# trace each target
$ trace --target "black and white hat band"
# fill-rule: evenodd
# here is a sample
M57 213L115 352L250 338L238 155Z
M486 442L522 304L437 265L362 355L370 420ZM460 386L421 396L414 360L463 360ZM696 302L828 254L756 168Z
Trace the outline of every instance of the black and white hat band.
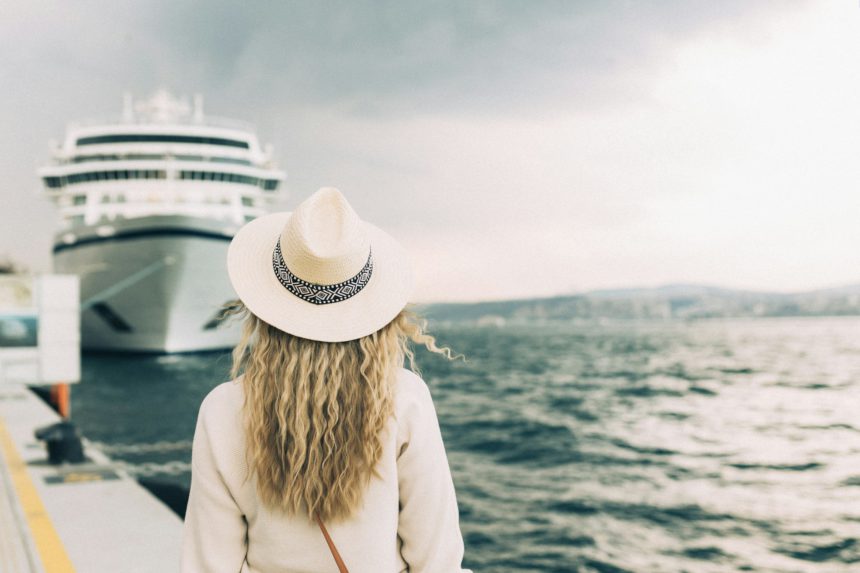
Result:
M358 294L368 283L372 275L373 267L372 251L369 252L367 260L364 266L357 274L343 282L329 285L311 283L301 279L290 271L283 258L279 239L275 247L272 258L273 270L278 280L290 293L303 300L316 305L330 304L344 301Z
M414 287L414 275L408 253L391 235L360 218L337 188L322 188L296 206L295 211L271 213L255 218L239 229L230 244L227 255L227 268L232 286L249 311L268 324L288 334L310 340L337 342L357 340L378 331L394 320L407 305Z

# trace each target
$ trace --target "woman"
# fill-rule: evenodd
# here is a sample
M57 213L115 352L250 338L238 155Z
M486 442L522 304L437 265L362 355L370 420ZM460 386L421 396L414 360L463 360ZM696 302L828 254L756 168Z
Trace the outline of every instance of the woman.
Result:
M405 308L413 283L407 254L388 234L360 220L337 189L320 189L291 213L274 213L254 220L241 228L229 246L227 267L240 301L234 311L245 314L243 337L233 352L233 381L218 385L201 403L193 444L192 479L183 537L182 572L321 572L382 573L406 571L442 573L462 571L463 544L455 493L433 404L425 382L403 366L406 358L412 363L410 340L451 358L447 349L439 349Z

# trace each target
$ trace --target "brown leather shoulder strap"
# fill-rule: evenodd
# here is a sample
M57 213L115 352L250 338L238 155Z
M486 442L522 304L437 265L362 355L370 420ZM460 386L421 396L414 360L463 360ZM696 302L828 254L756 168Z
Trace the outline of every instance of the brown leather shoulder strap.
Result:
M326 528L318 514L316 514L315 517L321 531L326 541L340 573L349 573L349 572L338 551Z

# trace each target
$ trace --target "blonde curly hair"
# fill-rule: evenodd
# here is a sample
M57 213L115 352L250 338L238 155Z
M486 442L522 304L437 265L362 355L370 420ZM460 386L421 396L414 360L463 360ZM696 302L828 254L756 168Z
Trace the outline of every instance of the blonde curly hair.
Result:
M426 322L410 309L405 309L383 328L360 339L344 342L321 342L290 335L257 318L238 300L226 306L225 314L244 316L242 338L233 351L232 378L241 380L245 396L243 408L246 438L246 458L250 474L255 475L258 495L266 506L311 519L336 520L346 519L360 507L363 494L383 450L383 430L393 411L395 374L407 359L412 370L416 370L410 341L424 346L432 352L452 358L450 349L437 347L434 337L425 333Z

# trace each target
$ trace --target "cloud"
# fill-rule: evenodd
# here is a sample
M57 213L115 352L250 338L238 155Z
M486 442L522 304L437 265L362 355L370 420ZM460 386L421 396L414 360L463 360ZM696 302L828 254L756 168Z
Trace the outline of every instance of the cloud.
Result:
M844 189L849 167L843 152L818 151L811 142L837 137L845 150L853 114L842 128L816 110L816 90L832 109L845 109L852 80L837 54L852 49L852 40L827 37L820 29L846 19L806 2L728 0L724 2L304 2L148 2L120 6L104 2L15 4L0 23L0 74L11 79L0 94L7 137L0 140L0 166L7 178L0 199L23 216L8 220L0 233L3 246L46 267L54 213L38 192L35 168L47 159L47 140L59 137L67 120L117 113L124 89L143 96L162 84L180 93L204 93L208 113L252 120L290 175L286 210L324 184L341 187L363 216L391 231L415 251L423 299L502 297L564 292L572 289L669 280L698 280L748 286L810 286L791 263L779 262L782 244L814 262L815 248L792 236L791 227L804 212L815 219L803 229L827 229L828 216L847 212L848 194L828 191L833 209L813 207L805 191L817 181L829 180L828 189ZM829 229L829 255L814 263L823 284L848 275L829 271L849 256L836 240L848 222L838 216L839 225ZM800 90L803 78L791 77L791 68L813 76L816 89ZM762 221L774 238L757 241L755 220ZM767 173L781 174L779 193ZM811 156L815 164L804 174L799 167ZM803 127L803 139L784 126Z
M239 4L225 0L201 0L194 2L153 2L119 21L127 45L154 44L160 78L182 88L202 89L208 93L228 92L242 101L258 104L333 106L360 115L409 115L455 111L466 113L545 113L547 107L601 107L637 100L643 83L663 64L662 55L706 29L730 26L740 31L765 15L796 8L802 2L729 0L647 3L624 1L589 2L555 1L455 1L415 2L363 0L345 2L255 2ZM92 13L102 13L103 4L89 4ZM147 49L132 60L147 61Z

